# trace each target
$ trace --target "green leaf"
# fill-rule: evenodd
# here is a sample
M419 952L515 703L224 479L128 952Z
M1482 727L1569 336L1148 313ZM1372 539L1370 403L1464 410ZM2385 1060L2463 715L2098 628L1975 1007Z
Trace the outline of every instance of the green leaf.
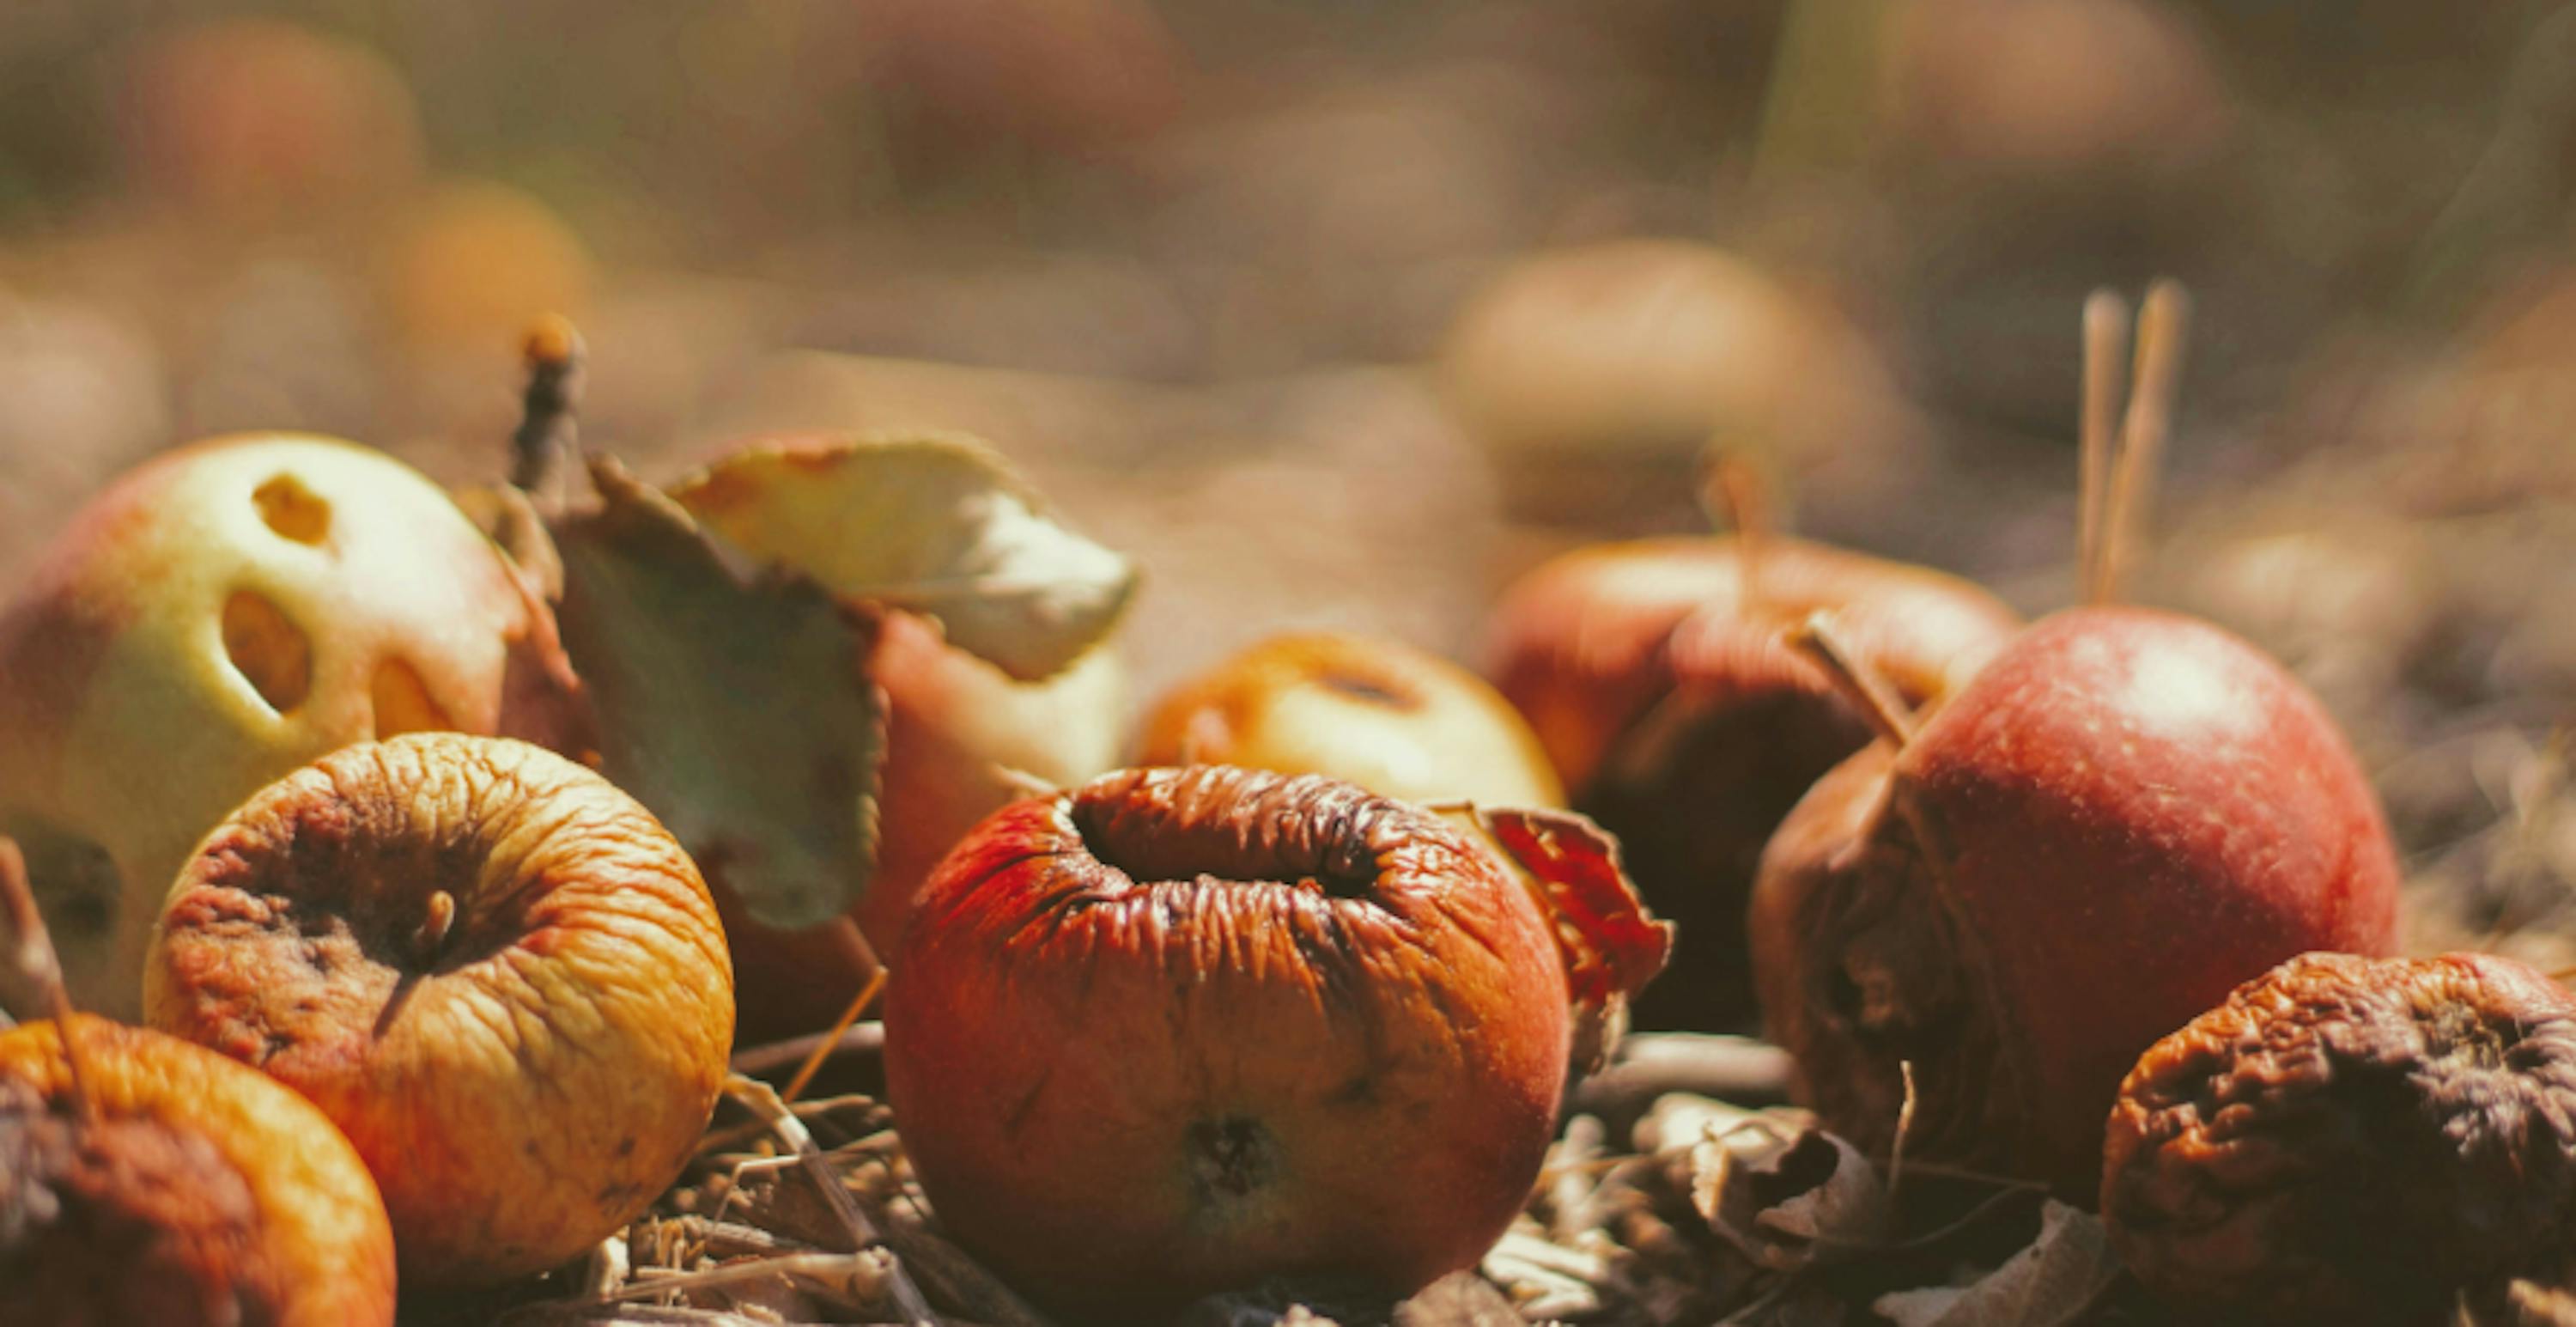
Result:
M1111 631L1133 594L1138 574L1132 561L1064 527L996 454L978 440L959 433L812 437L769 442L741 451L673 487L671 495L698 519L751 556L803 572L840 596L919 612L941 621L949 641L1026 682L1049 677L1074 661Z
M728 565L727 552L669 498L636 480L610 457L590 462L601 509L561 520L553 530L566 578L560 618L566 645L594 700L604 774L654 811L710 875L735 891L755 920L780 928L820 924L848 910L864 892L877 855L879 770L885 737L883 697L863 672L875 623L803 577L773 570L745 576Z

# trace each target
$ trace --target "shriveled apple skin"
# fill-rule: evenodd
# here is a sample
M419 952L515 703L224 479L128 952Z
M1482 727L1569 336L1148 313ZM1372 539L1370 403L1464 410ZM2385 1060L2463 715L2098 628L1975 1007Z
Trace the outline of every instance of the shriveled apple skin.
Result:
M887 991L887 1083L908 1147L941 1220L1027 1292L1070 1311L1141 1315L1272 1274L1320 1271L1368 1279L1400 1294L1478 1258L1521 1208L1550 1136L1568 1054L1567 992L1554 939L1536 904L1484 854L1427 813L1330 780L1200 767L1119 772L1059 797L1018 802L980 825L930 882Z
M573 702L544 661L552 627L491 542L425 477L389 457L342 441L303 435L237 435L182 447L128 472L72 518L0 619L0 831L22 839L77 1001L101 1012L130 1016L139 1010L140 959L164 895L191 847L240 800L306 761L347 743L428 727L554 739L569 728Z
M1788 819L1766 860L1753 911L1754 948L1771 1028L1799 1058L1804 1091L1833 1125L1867 1145L1888 1143L1903 1096L1899 1060L1914 1061L1921 1098L1908 1152L2001 1167L2087 1199L2099 1181L2104 1122L2121 1080L2146 1048L2280 962L2313 949L2387 955L2396 947L2398 868L2377 799L2334 721L2296 679L2250 645L2198 619L2130 606L2068 610L2038 622L1938 711L1898 756L1872 747L1818 786Z
M308 1101L257 1072L175 1038L85 1015L73 1020L92 1120L79 1120L58 1025L47 1020L0 1033L0 1294L8 1320L63 1325L142 1323L186 1327L252 1322L288 1327L368 1327L395 1319L395 1254L384 1208L367 1169L345 1138Z
M1731 538L1669 538L1601 546L1561 556L1522 579L1498 606L1489 637L1487 673L1527 718L1565 782L1573 805L1616 835L1647 902L1680 928L1675 964L1641 996L1635 1011L1640 1026L1725 1029L1747 1020L1753 1008L1742 924L1762 846L1805 789L1869 739L1869 731L1821 670L1788 642L1787 632L1818 610L1831 612L1839 639L1911 704L1929 708L1962 685L2021 627L2018 615L1981 588L1958 577L1803 541L1768 539L1749 590L1742 542Z
M394 1224L406 1286L492 1284L556 1266L618 1229L662 1192L695 1147L726 1076L733 1015L728 950L712 902L690 859L643 807L589 771L526 743L436 733L347 747L262 790L205 840L174 888L146 962L145 1000L152 1024L262 1069L308 1096L344 1130L376 1175ZM453 901L453 921L439 942L420 935L441 894Z

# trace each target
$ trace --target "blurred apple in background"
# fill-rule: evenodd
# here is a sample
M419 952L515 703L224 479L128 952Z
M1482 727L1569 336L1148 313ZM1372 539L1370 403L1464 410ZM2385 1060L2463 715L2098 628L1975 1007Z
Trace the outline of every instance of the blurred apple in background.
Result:
M285 772L346 743L407 731L450 728L571 744L577 720L553 651L553 624L501 554L435 485L397 461L350 443L304 435L246 435L198 442L128 472L71 519L0 616L0 832L20 838L76 997L86 1008L129 1014L139 1006L139 960L161 900L189 849L239 800Z
M1710 445L1758 457L1822 500L1857 509L1901 491L1914 449L1910 413L1877 353L1829 301L1798 289L1721 249L1679 240L1631 240L1534 254L1502 272L1457 316L1437 371L1447 403L1496 452L1520 514L1557 523L1627 525L1687 507L1692 470Z
M126 156L146 195L199 221L248 226L308 227L346 208L384 202L417 180L423 152L417 109L402 76L381 57L361 45L274 20L233 19L173 30L141 46L122 81L120 127Z
M950 849L983 817L1027 793L1023 777L1067 787L1116 767L1126 712L1124 669L1111 649L1094 649L1058 676L1034 683L1016 682L992 665L946 643L935 622L900 611L887 613L867 668L887 700L887 729L879 811L881 840L867 895L849 915L878 954L891 954L920 886ZM716 893L735 957L738 1039L749 1044L829 1027L871 975L866 959L836 926L783 930L754 923L719 882ZM710 877L721 877L721 863L709 864Z
M545 202L521 190L489 181L445 181L417 201L383 257L379 284L381 300L399 335L427 349L471 349L507 356L531 319L550 312L576 316L583 312L593 281L593 262L579 234Z
M2176 6L2127 0L1924 0L1895 8L1887 31L1885 131L1957 167L2035 182L2155 170L2203 159L2223 144L2235 118L2233 103L2200 35Z
M1274 636L1230 657L1167 693L1144 723L1139 765L1226 764L1293 774L1316 773L1351 782L1381 795L1416 802L1471 800L1491 806L1555 806L1563 803L1563 790L1543 751L1518 712L1483 680L1443 659L1395 641L1351 634L1315 633Z

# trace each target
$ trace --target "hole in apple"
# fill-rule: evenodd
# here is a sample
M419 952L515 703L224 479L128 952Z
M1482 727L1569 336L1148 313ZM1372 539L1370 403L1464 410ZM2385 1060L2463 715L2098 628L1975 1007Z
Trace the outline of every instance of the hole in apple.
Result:
M455 726L448 714L435 702L418 670L402 658L390 658L377 664L370 682L374 735L381 739L412 732L452 730Z
M80 969L84 956L112 938L123 891L123 879L106 848L91 840L41 821L23 817L0 817L0 832L17 842L23 855L32 892L68 968Z
M1392 709L1411 710L1421 708L1421 698L1410 689L1387 677L1362 674L1354 671L1335 669L1322 673L1317 680L1321 686L1365 702Z
M1224 766L1202 766L1183 770L1167 785L1116 789L1096 784L1074 798L1070 820L1093 858L1139 884L1194 881L1204 877L1243 883L1285 883L1339 897L1364 898L1376 891L1381 875L1373 835L1397 805L1344 784L1313 778L1294 779Z
M308 638L268 596L242 589L229 596L224 605L221 624L224 649L234 667L272 709L282 714L294 708L309 695L311 684L311 646Z
M319 545L328 537L332 511L328 502L314 494L292 475L280 473L260 485L253 494L263 522L281 537L300 544Z

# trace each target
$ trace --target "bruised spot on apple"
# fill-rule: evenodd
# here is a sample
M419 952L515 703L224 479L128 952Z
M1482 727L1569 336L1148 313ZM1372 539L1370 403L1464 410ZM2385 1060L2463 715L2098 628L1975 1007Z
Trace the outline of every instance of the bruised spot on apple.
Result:
M126 473L70 520L0 619L0 801L0 830L29 842L32 880L53 922L72 993L87 1007L128 1015L137 1009L141 955L163 894L192 845L231 807L269 781L336 747L396 732L451 727L576 746L580 709L547 612L492 543L426 478L389 457L345 442L300 435L239 435L183 447Z
M1750 918L1755 973L1771 1033L1796 1056L1798 1093L1860 1147L1892 1146L1912 1064L1917 1101L1906 1154L2040 1179L2085 1202L2099 1186L2104 1123L2121 1080L2146 1048L2280 962L2313 949L2384 955L2396 944L2398 867L2375 795L2331 718L2294 678L2247 643L2194 618L2132 607L2062 611L2030 627L1896 750L1881 741L1836 768L1789 815L1765 855Z
M1143 764L1222 763L1289 773L1314 773L1351 781L1382 795L1418 802L1465 800L1500 806L1561 806L1564 794L1544 753L1517 711L1480 678L1439 658L1396 642L1351 634L1304 632L1265 639L1174 689L1147 719L1139 759Z
M145 1001L153 1024L257 1067L306 1095L342 1128L376 1175L390 1213L406 1286L490 1284L550 1268L578 1254L636 1215L677 1173L699 1139L725 1075L733 1012L726 941L696 867L648 812L591 771L525 743L439 732L347 747L261 790L205 839L172 890L146 962Z
M283 1327L362 1327L394 1321L394 1243L375 1184L344 1136L306 1100L262 1074L178 1039L84 1015L70 1020L80 1059L77 1087L61 1024L43 1020L0 1034L0 1280L10 1320L34 1323L139 1323L183 1327L262 1322Z
M930 881L894 966L885 1007L887 1086L910 1154L942 1222L1026 1291L1068 1311L1139 1316L1279 1273L1338 1274L1404 1293L1478 1259L1521 1207L1551 1137L1570 1047L1569 984L1548 914L1496 857L1427 811L1330 779L1206 766L1122 771L1058 796L1018 801L979 825Z

